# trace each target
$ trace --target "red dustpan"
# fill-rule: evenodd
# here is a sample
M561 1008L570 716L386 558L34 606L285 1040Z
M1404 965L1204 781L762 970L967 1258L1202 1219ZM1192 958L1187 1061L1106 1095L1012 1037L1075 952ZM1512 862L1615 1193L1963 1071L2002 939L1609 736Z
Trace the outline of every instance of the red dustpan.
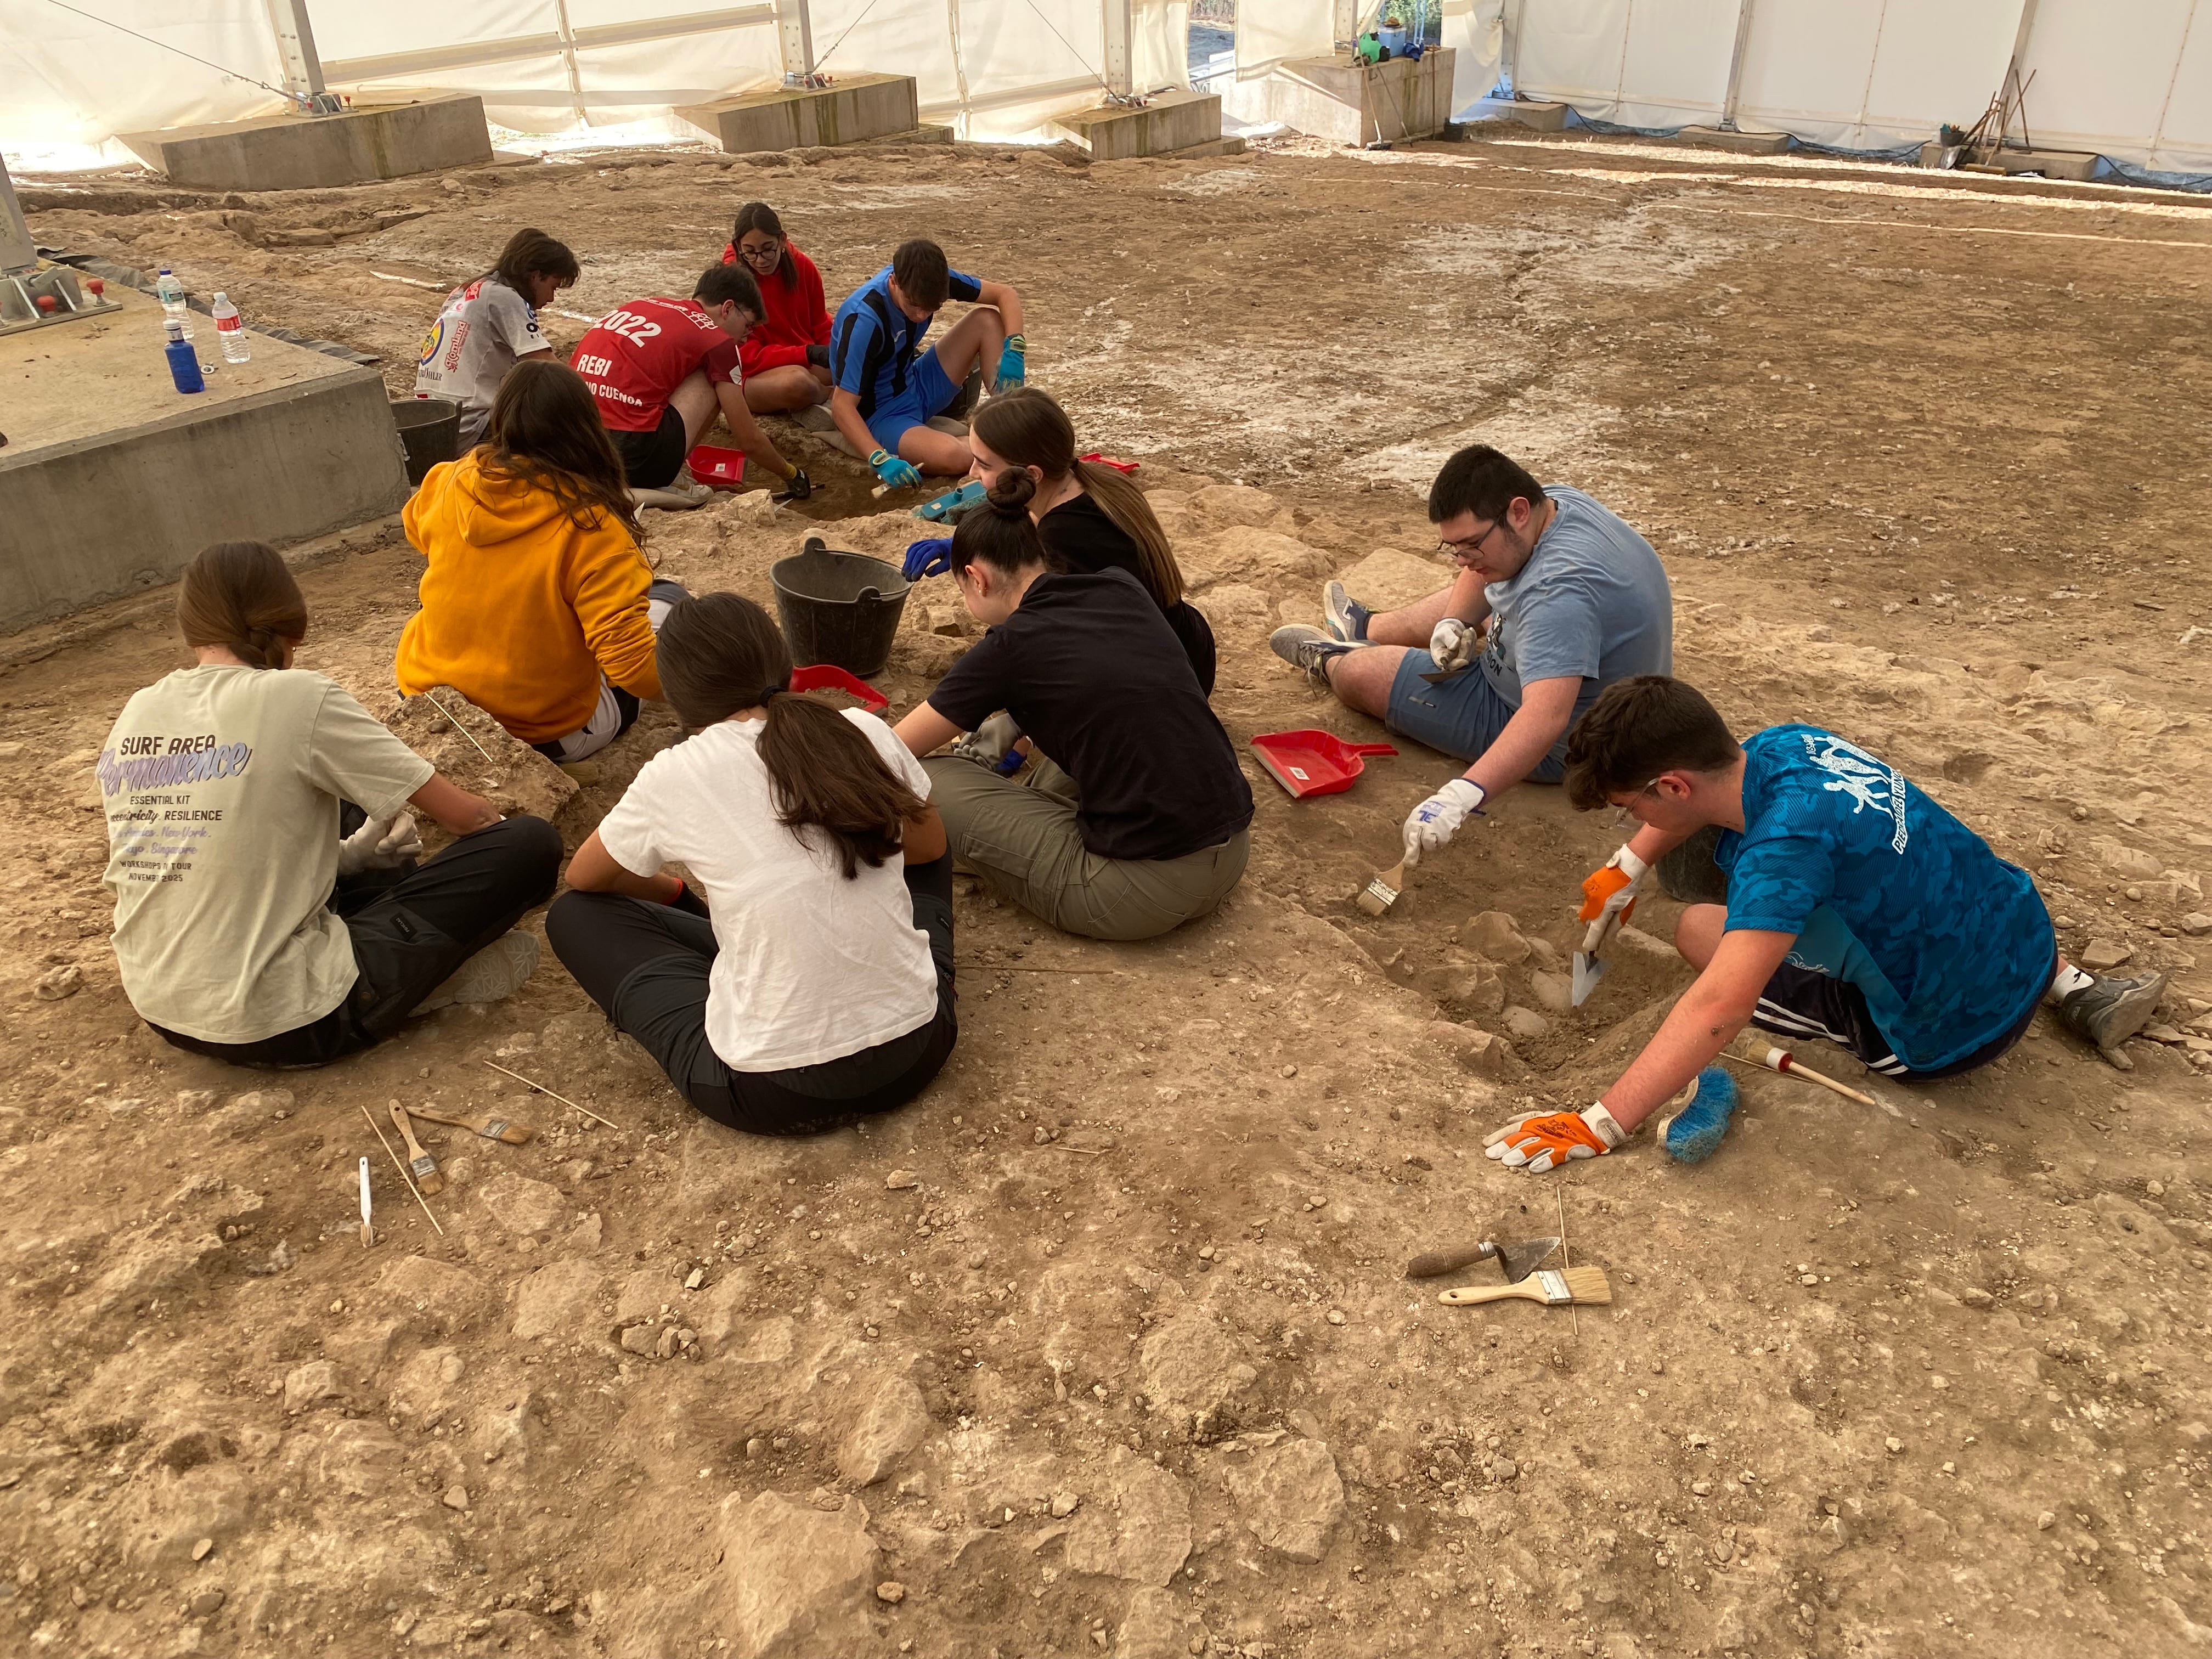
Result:
M1294 799L1331 794L1348 790L1364 770L1364 756L1396 756L1395 747L1384 743L1352 744L1323 731L1308 729L1255 735L1249 741L1263 766Z
M791 691L802 692L821 690L842 691L860 699L870 713L879 714L889 708L889 700L872 685L842 668L830 664L794 667L789 684Z

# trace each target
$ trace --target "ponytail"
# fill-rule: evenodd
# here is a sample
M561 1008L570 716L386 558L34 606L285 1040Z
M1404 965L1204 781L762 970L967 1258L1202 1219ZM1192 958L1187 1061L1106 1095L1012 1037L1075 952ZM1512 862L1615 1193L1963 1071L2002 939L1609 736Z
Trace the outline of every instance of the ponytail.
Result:
M778 818L805 845L805 830L817 828L831 843L843 878L855 879L860 865L878 868L902 850L904 821L921 816L927 804L892 772L865 734L830 705L787 690L793 669L787 647L764 609L734 593L719 592L684 599L672 608L657 636L657 660L663 690L685 726L696 730L712 726L743 709L760 706L767 715L758 746Z
M308 623L306 602L295 578L273 548L258 541L216 543L202 550L185 569L179 588L176 615L185 643L191 647L221 647L249 666L276 669L283 665L286 647L303 641Z
M956 572L981 562L1003 576L1012 577L1033 566L1051 568L1051 562L1029 511L1037 487L1027 472L1009 467L991 483L983 501L960 519L951 538L951 567Z
M1077 459L1073 427L1063 409L1048 393L1034 387L1022 387L986 402L975 413L972 429L992 452L1015 467L1036 467L1047 482L1057 483L1073 474L1117 529L1128 537L1139 550L1139 571L1144 585L1164 611L1182 600L1184 580L1166 535L1140 488L1115 469Z

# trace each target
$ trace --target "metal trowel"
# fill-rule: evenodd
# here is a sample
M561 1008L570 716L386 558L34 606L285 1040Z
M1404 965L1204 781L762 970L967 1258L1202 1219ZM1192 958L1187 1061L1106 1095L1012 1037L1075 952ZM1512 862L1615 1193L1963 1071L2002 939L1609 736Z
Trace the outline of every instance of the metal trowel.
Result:
M1558 1236L1503 1243L1490 1240L1466 1246L1422 1255L1412 1260L1406 1271L1407 1278L1431 1278L1451 1273L1481 1260L1495 1260L1501 1265L1507 1283L1516 1283L1527 1278L1563 1242Z

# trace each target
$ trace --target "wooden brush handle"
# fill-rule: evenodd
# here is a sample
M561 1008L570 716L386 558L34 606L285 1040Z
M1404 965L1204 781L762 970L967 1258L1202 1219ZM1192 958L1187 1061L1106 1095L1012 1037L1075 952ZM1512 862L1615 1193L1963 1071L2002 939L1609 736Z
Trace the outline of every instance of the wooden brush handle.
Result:
M1464 1286L1440 1292L1438 1298L1440 1304L1456 1306L1472 1305L1506 1299L1547 1300L1544 1291L1531 1279L1515 1284L1486 1286Z
M477 1126L473 1121L421 1108L407 1108L407 1116L451 1127L475 1129Z

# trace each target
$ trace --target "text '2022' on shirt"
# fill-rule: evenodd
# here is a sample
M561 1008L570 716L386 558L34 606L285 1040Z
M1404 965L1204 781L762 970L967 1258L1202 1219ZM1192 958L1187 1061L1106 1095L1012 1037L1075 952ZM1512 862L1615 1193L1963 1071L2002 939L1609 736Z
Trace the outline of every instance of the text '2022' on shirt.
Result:
M1914 1070L1931 1070L1962 1058L2014 1028L2051 982L2057 951L2053 926L2031 879L1885 762L1835 734L1808 725L1772 727L1747 739L1742 795L1747 829L1721 834L1714 859L1729 874L1727 928L1794 933L1790 963L1856 985L1893 1053Z
M611 430L650 432L657 428L674 389L702 365L708 380L741 385L738 343L714 322L696 299L652 298L630 301L609 313L586 334L572 356L571 365L591 387L604 425Z
M114 948L125 990L142 1018L209 1043L251 1043L312 1023L339 1006L358 975L347 927L327 906L336 880L339 802L350 801L375 818L397 811L434 771L334 682L317 672L210 665L176 671L130 698L103 746L94 772L106 811L112 854L104 881L115 896Z
M1017 610L956 661L927 699L930 706L965 731L1003 708L1078 787L1078 830L1085 850L1104 858L1139 860L1173 860L1219 845L1249 826L1255 807L1233 744L1201 693L1185 650L1149 592L1124 570L1110 569L1093 574L1044 574L1031 580Z

